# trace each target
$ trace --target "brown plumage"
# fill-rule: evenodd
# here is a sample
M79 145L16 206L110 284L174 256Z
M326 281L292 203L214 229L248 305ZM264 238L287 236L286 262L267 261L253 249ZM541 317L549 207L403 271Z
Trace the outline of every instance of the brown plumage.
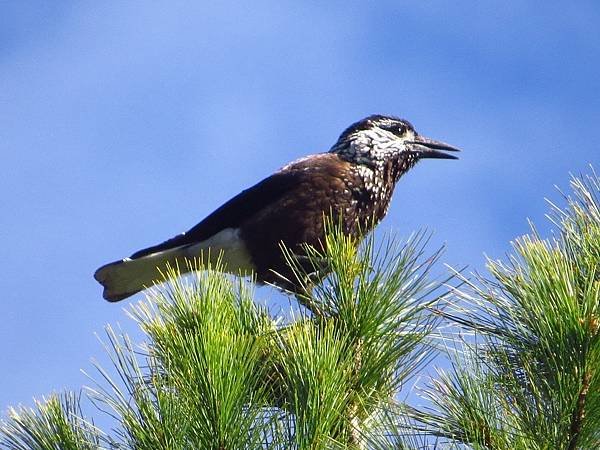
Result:
M324 215L332 214L335 222L341 221L344 232L357 237L368 231L385 216L397 180L419 160L425 158L456 159L439 150L457 151L454 147L419 136L409 122L392 117L376 115L362 120L345 130L329 152L308 156L291 163L269 177L231 199L187 232L158 245L136 252L129 258L106 265L97 270L94 276L104 287L104 297L110 301L121 300L161 280L160 270L168 263L179 263L180 268L186 267L185 259L202 256L213 261L220 255L226 271L246 275L252 272L260 283L271 283L293 290L298 287L284 280L294 280L281 251L281 243L296 255L303 256L306 243L319 249L324 237Z

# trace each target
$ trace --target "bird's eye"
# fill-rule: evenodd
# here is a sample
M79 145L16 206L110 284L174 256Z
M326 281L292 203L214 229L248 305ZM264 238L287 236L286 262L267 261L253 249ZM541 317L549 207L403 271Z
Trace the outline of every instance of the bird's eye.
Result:
M396 121L392 122L390 122L382 124L379 125L379 127L396 135L397 136L403 136L407 131L407 127L403 124Z

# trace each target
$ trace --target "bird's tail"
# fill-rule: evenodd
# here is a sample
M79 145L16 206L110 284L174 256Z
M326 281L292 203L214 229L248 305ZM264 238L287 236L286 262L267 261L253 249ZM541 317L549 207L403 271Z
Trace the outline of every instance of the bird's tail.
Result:
M180 272L189 272L189 266L185 262L187 246L182 246L133 259L128 258L107 264L99 268L94 274L94 278L104 287L103 296L108 301L115 302L133 295L164 280L167 266L178 267Z

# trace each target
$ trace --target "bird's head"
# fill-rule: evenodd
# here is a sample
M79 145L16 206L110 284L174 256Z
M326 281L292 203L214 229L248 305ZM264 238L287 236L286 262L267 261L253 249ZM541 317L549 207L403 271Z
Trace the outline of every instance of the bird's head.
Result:
M409 169L421 159L428 158L457 159L457 157L443 152L460 150L443 142L433 140L419 135L410 122L392 116L372 115L351 125L340 136L330 151L338 154L342 158L350 162L365 165L374 169L382 168L392 162L398 177Z

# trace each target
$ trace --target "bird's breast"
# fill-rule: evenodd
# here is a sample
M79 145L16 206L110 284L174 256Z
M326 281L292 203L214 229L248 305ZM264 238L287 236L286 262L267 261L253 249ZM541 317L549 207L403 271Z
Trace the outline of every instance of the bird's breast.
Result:
M382 170L361 165L354 169L353 195L356 200L356 213L362 223L370 223L374 225L382 219L387 212L393 191L394 184L392 179Z

